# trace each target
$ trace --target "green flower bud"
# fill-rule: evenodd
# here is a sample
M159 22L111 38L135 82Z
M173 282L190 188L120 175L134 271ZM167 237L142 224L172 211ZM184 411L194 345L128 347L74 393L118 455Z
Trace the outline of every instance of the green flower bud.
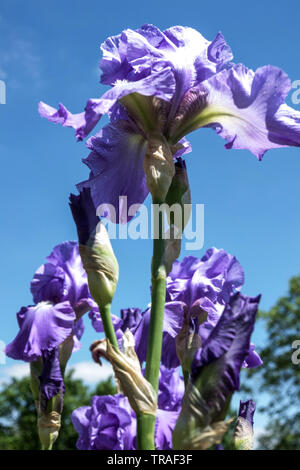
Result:
M99 306L100 310L112 302L118 281L119 270L118 263L113 251L105 226L100 221L97 226L96 233L89 238L88 242L84 245L80 244L79 249L83 265L87 273L89 289L92 296Z
M148 143L144 160L143 165L144 170L148 187L154 201L164 202L175 174L175 167L170 146L164 136L158 133L153 133L148 136Z

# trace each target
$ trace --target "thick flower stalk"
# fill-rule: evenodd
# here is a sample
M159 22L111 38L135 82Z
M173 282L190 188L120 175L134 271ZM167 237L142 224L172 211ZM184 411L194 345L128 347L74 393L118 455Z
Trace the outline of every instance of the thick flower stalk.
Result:
M90 190L84 189L78 196L71 194L70 199L70 206L77 229L79 242L79 250L83 266L87 274L89 289L91 294L98 306L100 311L106 336L114 347L118 349L118 345L112 321L110 308L118 281L119 268L107 233L105 227L96 215L96 211L90 194Z

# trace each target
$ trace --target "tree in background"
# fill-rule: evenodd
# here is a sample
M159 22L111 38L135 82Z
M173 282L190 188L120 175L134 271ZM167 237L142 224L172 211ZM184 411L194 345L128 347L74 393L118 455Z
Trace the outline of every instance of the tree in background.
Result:
M11 382L2 387L0 395L0 449L36 450L40 448L40 443L37 432L36 421L36 413L30 387L30 381L29 376L21 379L12 378ZM90 400L93 395L102 395L115 394L116 390L111 378L98 384L94 390L90 391L88 387L79 379L74 379L72 376L74 371L70 370L66 375L64 380L66 388L62 418L62 425L60 435L53 448L57 450L62 450L75 449L78 436L72 425L71 418L72 411L78 407L90 404Z
M265 392L271 397L268 404L259 410L267 414L268 422L264 433L259 439L259 447L271 450L289 450L300 449L300 413L299 409L300 397L300 365L299 361L300 355L293 347L294 342L300 339L300 275L290 279L288 295L279 299L273 308L266 312L260 313L265 322L267 335L266 347L259 351L264 363L261 368L248 370L249 375L254 378L259 387L252 387L251 393L254 398L261 392Z

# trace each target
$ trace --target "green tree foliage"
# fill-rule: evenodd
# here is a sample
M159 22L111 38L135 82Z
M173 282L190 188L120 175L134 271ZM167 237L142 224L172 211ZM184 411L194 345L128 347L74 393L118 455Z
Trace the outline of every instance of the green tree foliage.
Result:
M6 449L33 450L40 449L39 440L36 427L36 412L31 393L29 377L19 379L13 378L10 383L2 387L0 395L0 449ZM116 390L111 378L98 384L95 389L91 392L87 386L80 380L72 378L73 372L72 370L66 374L65 379L66 392L64 399L64 407L62 415L62 425L59 438L54 445L54 449L59 450L75 449L78 435L74 429L71 420L72 411L78 407L90 404L90 400L93 395L100 395L115 394Z
M259 410L266 413L268 417L268 423L265 431L259 440L259 447L271 450L289 450L300 449L300 414L299 410L300 396L300 364L293 363L292 358L293 352L300 360L300 355L292 346L295 341L300 339L300 275L290 280L288 294L278 300L274 307L261 315L265 322L267 333L267 339L265 347L259 352L264 362L262 367L249 371L249 375L255 378L255 382L260 384L259 387L252 387L252 394L259 404L259 392L267 392L270 398L269 403Z

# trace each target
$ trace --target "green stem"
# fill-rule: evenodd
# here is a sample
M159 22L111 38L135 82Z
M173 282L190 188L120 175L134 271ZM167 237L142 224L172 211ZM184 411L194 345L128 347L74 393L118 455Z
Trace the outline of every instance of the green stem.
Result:
M155 450L154 437L154 430L156 417L154 415L144 414L137 417L137 450Z
M163 214L159 213L158 220L154 222L159 226L154 227L154 233L158 235L158 238L154 238L153 245L152 272L152 295L151 310L147 351L145 377L153 387L156 393L158 392L159 376L161 357L163 329L164 310L166 294L166 269L164 263L164 255L165 243L163 237ZM154 440L155 416L142 415L138 417L138 436L137 441L140 449L144 450L146 449L151 450L155 449ZM154 205L162 202L153 200Z
M111 306L112 305L108 304L101 308L99 307L100 314L102 319L105 335L106 337L114 347L118 350L119 348L118 343L115 332L111 317Z

